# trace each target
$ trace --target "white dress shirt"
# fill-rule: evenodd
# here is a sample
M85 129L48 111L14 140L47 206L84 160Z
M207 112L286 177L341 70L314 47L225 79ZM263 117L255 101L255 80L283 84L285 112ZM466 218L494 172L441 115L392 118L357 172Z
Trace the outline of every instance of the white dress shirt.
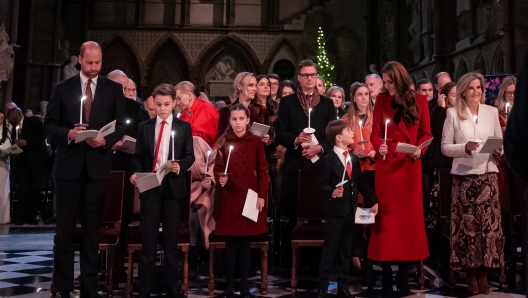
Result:
M464 120L459 118L455 108L448 108L447 115L443 128L441 147L442 152L445 156L454 157L451 172L454 175L473 175L471 174L481 175L488 172L498 172L498 169L493 160L492 154L479 153L489 136L498 137L502 137L502 133L497 108L480 103L478 111L478 120L476 124L468 107L467 110L468 119ZM466 143L475 138L483 141L479 147L469 155L465 152Z
M83 97L86 96L86 88L87 82L89 78L85 77L82 72L80 72L81 84L82 95ZM92 79L91 86L92 93L93 99L95 98L95 94L97 85L98 76L96 76L96 77Z
M162 139L160 143L160 149L159 147L158 157L156 165L155 170L159 169L162 165L168 161L168 156L170 148L171 142L171 133L173 117L171 113L171 115L165 119L166 123L163 130ZM156 146L158 142L158 138L160 131L163 119L158 116L156 117L155 136L154 143ZM154 153L155 153L157 148L156 147Z
M342 154L346 151L336 146L335 145L333 149L334 151L340 159L343 165L344 167L346 163L346 162L344 154ZM348 157L350 157L348 151L347 156Z

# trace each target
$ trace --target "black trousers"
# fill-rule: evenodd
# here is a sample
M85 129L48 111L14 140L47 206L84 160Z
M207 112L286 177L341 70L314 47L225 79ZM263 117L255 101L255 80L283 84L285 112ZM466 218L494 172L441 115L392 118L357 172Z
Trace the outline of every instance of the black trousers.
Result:
M163 266L167 287L167 292L168 296L177 296L180 290L178 283L178 230L181 216L180 209L181 200L174 197L170 190L168 180L164 179L159 187L154 188L141 194L140 199L140 208L142 239L142 245L139 268L140 272L140 288L142 297L150 293L155 281L155 260L157 249L160 222L162 223L163 231L162 235L163 239L164 259Z
M99 230L101 210L100 206L104 197L105 189L107 180L91 180L89 177L85 167L83 168L81 176L74 180L55 179L56 203L56 232L54 252L54 271L58 292L70 291L73 285L74 275L74 261L73 234L78 216L80 210L82 229L82 234L80 258L80 262L82 289L84 291L97 291L98 272Z
M248 278L250 269L251 253L251 243L248 236L228 236L226 240L225 257L227 280L226 292L230 292L234 291L235 281L235 272L237 260L239 265L240 281L240 290L242 295L249 293Z
M325 217L325 237L322 256L319 268L319 282L321 286L328 285L330 276L333 272L334 267L333 265L336 260L338 286L347 286L349 279L348 273L352 256L352 244L355 232L355 223L354 214L352 213L344 217L328 216Z

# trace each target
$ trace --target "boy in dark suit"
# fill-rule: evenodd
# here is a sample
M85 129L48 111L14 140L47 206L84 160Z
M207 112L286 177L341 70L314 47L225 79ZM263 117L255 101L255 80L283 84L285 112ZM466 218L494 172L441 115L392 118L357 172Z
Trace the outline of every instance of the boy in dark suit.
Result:
M175 103L175 90L173 86L168 84L161 84L154 89L153 94L157 116L140 124L138 130L133 166L135 172L155 172L173 156L171 172L163 180L160 186L144 192L140 194L140 211L142 235L142 245L140 261L140 297L149 297L155 278L155 261L158 239L158 232L160 221L163 226L163 244L165 255L164 265L167 288L167 297L182 297L178 281L178 270L177 244L178 228L180 221L180 205L187 193L186 172L195 161L192 134L190 124L175 117L172 113ZM137 177L134 173L129 180L135 186ZM171 131L174 131L174 142L171 138Z
M358 157L348 150L348 146L354 143L354 131L346 120L334 120L329 123L326 129L326 135L328 140L333 143L334 148L329 152L318 162L320 167L320 178L323 196L325 200L325 222L326 228L323 252L319 269L320 279L318 293L319 298L327 297L329 278L333 271L333 264L336 259L338 288L337 297L351 297L348 285L348 273L351 260L351 250L355 227L355 211L358 205L358 191L372 206L371 213L377 214L377 199L374 192L364 178L360 165ZM349 180L342 185L335 187L344 180Z

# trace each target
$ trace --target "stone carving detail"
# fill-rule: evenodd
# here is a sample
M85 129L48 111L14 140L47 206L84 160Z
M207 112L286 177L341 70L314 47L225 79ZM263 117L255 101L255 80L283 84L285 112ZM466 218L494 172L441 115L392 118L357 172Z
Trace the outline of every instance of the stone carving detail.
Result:
M231 57L227 57L222 60L218 62L214 68L213 72L214 74L214 80L223 81L233 81L237 74L235 71L235 60Z
M78 58L75 56L71 56L70 59L70 63L66 64L63 69L63 78L66 79L67 79L74 76L79 73L79 71L76 67L76 66L78 63Z
M0 28L0 83L8 80L12 72L14 65L14 54L13 45L9 45L9 37L6 31L3 22Z
M236 34L239 36L249 44L252 48L258 57L261 63L263 63L267 56L271 48L275 43L282 35L267 35L245 34Z

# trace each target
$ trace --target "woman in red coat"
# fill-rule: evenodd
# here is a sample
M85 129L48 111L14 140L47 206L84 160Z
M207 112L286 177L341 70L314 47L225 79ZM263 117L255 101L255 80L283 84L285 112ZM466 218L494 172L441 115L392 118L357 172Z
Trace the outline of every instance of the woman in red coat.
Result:
M378 154L375 181L375 187L379 202L379 212L371 230L371 234L368 257L373 260L382 261L383 274L382 289L384 296L392 294L392 276L391 263L397 263L399 268L397 279L397 284L401 297L410 294L408 283L409 262L425 259L429 254L426 236L423 211L421 157L426 149L418 150L412 154L401 153L395 152L398 142L411 144L417 146L431 138L430 123L427 100L425 96L418 95L410 89L410 79L408 73L399 62L388 62L382 69L383 82L387 91L377 97L374 109L371 141ZM389 120L387 131L385 131L385 122ZM387 136L386 146L384 143L385 132Z
M195 87L190 81L182 81L175 86L176 92L176 97L177 105L181 108L182 112L180 119L189 122L191 125L193 136L197 136L201 138L214 150L217 138L219 114L215 107L207 101L207 96L201 91L198 98L195 93Z
M232 297L235 283L234 275L237 256L240 269L240 288L241 296L246 297L250 296L247 280L249 274L250 256L250 236L262 234L268 231L265 212L264 208L268 190L268 168L263 144L261 138L254 135L249 131L249 110L244 104L235 104L230 107L229 118L229 128L217 141L218 152L216 156L214 172L216 179L222 187L219 192L220 198L218 217L217 216L215 234L226 236L226 247L225 254L227 278L227 287L222 297ZM255 222L242 215L249 188L258 194L258 199L255 208L259 210L257 221ZM227 166L228 175L223 174Z

